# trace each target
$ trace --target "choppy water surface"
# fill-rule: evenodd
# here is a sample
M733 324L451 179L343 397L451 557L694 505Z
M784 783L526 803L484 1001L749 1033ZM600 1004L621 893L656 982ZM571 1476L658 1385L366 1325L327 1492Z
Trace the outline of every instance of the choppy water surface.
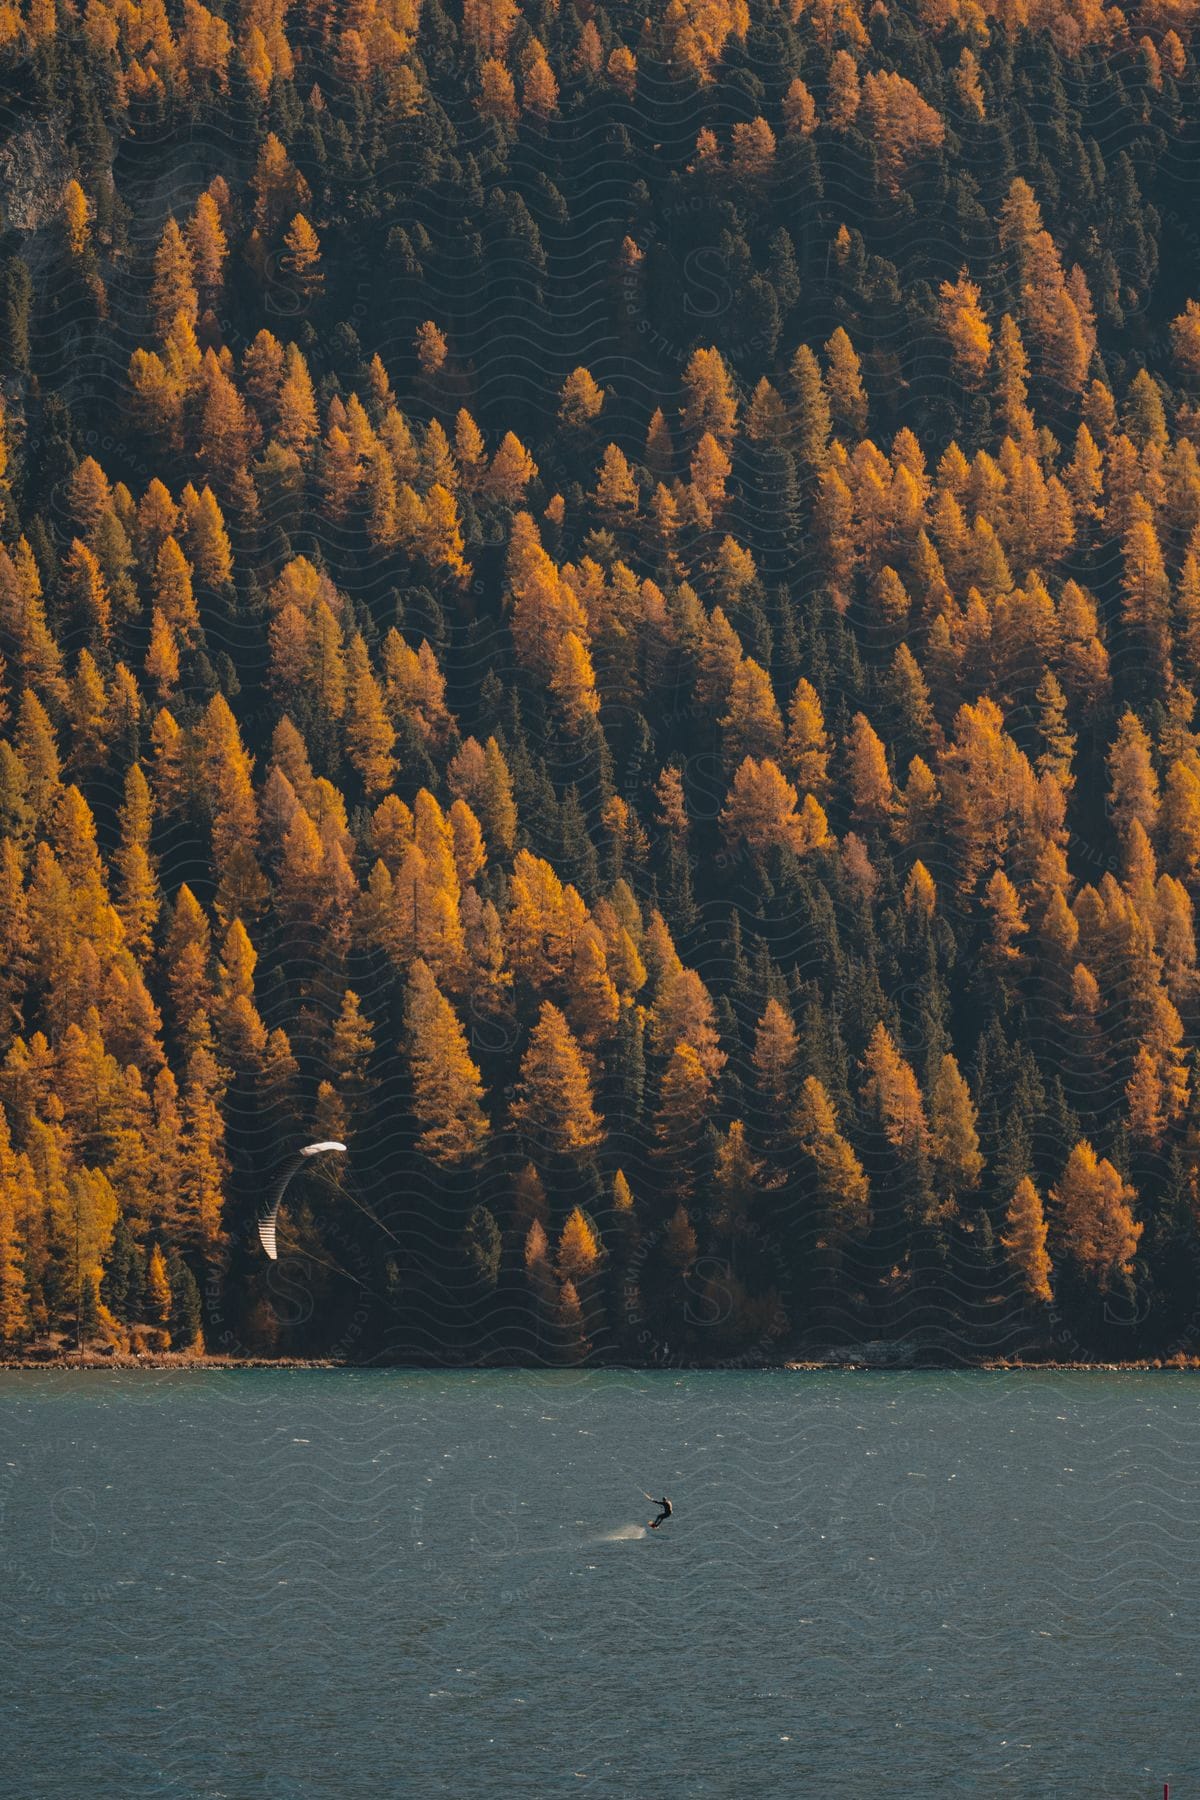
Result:
M394 1796L797 1796L825 1800L929 1800L939 1794L1158 1798L1200 1790L1200 1381L1185 1375L249 1372L203 1374L0 1374L0 1698L5 1714L0 1792L27 1800L136 1800L155 1795L229 1800L390 1800ZM672 1496L677 1517L651 1534L642 1488Z

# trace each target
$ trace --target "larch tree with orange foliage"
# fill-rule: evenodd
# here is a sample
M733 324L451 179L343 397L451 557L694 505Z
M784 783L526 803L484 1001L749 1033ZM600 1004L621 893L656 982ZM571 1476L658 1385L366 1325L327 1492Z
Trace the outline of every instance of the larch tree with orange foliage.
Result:
M321 247L317 233L303 213L296 213L284 236L281 265L293 282L303 302L309 303L321 287L324 278L320 268Z
M799 1048L799 1042L794 1023L789 1013L777 999L770 998L756 1027L753 1054L753 1062L763 1098L775 1118L785 1112L791 1099Z
M801 804L796 787L788 781L777 764L770 757L757 761L747 755L736 770L721 817L722 828L731 845L743 844L752 854L762 855L773 849L786 849L799 856L828 846L831 841L825 811L810 793Z
M976 388L981 385L989 365L992 349L991 332L986 315L981 306L981 290L963 271L955 282L944 281L939 289L941 324L951 348L954 373L969 387Z
M600 1143L603 1123L594 1106L590 1079L581 1052L562 1012L548 1000L543 1004L521 1063L517 1095L509 1111L512 1123L534 1150L548 1156L577 1159L589 1156Z
M1119 1277L1129 1277L1144 1227L1134 1216L1136 1193L1107 1159L1098 1158L1091 1144L1084 1139L1076 1144L1050 1197L1054 1210L1054 1231L1063 1249L1084 1277L1101 1292L1107 1292Z
M1048 1230L1040 1197L1030 1177L1024 1175L1018 1183L1008 1207L1001 1243L1028 1299L1036 1303L1049 1304L1053 1298L1051 1261L1046 1247Z
M880 1021L872 1033L863 1065L863 1099L872 1119L889 1145L904 1156L927 1152L929 1146L929 1125L919 1084L910 1064L904 1058L887 1028Z
M417 1147L434 1162L454 1167L469 1162L480 1155L488 1135L488 1123L482 1107L483 1083L470 1053L464 1028L424 960L417 958L411 966L405 1016L415 1118L422 1128Z
M732 438L737 419L738 405L730 374L719 351L714 347L694 351L684 372L685 401L680 413L684 431L698 435L708 431L720 443Z
M871 1223L870 1188L863 1166L839 1127L836 1111L821 1080L811 1075L804 1082L794 1120L794 1132L806 1168L814 1182L816 1208L827 1240L835 1250L842 1250L849 1242L864 1237Z

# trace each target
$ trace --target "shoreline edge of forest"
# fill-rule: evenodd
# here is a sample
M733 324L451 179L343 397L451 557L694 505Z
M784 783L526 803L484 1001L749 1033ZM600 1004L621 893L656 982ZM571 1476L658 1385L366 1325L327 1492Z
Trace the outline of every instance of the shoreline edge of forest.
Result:
M750 1363L739 1360L658 1364L598 1361L577 1366L526 1362L442 1362L238 1357L159 1354L141 1357L70 1353L53 1357L0 1359L0 1372L165 1372L190 1373L259 1370L292 1371L428 1371L472 1373L506 1371L548 1373L609 1372L674 1374L697 1373L964 1373L969 1372L1040 1373L1086 1372L1091 1373L1195 1373L1200 1371L1200 1358L1073 1361L982 1358L977 1360L857 1358L814 1360L791 1359Z

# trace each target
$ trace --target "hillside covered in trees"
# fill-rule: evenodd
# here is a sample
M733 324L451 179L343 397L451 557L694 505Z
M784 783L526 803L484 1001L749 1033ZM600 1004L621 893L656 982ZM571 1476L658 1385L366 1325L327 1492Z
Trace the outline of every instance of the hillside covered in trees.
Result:
M4 0L0 24L0 1345L8 1355L60 1345L458 1359L762 1359L869 1338L904 1338L948 1353L1178 1357L1200 1350L1200 996L1193 914L1200 869L1200 242L1195 224L1198 0L656 0L648 15L582 0L166 0ZM255 1212L296 1144L318 1135L350 1144L344 1171L292 1187L273 1266L254 1239Z

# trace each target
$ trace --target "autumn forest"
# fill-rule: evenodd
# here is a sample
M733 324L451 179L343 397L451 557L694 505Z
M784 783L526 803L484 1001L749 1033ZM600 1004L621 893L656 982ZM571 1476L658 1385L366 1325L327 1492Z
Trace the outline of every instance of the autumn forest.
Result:
M0 62L0 1351L488 1361L772 1362L872 1340L947 1358L1187 1360L1200 1350L1200 987L1193 916L1200 872L1200 238L1194 219L1200 95L1196 0L656 0L648 12L566 0L2 0ZM253 1227L280 1169L309 1138L343 1139L349 1155L289 1188L271 1264Z

